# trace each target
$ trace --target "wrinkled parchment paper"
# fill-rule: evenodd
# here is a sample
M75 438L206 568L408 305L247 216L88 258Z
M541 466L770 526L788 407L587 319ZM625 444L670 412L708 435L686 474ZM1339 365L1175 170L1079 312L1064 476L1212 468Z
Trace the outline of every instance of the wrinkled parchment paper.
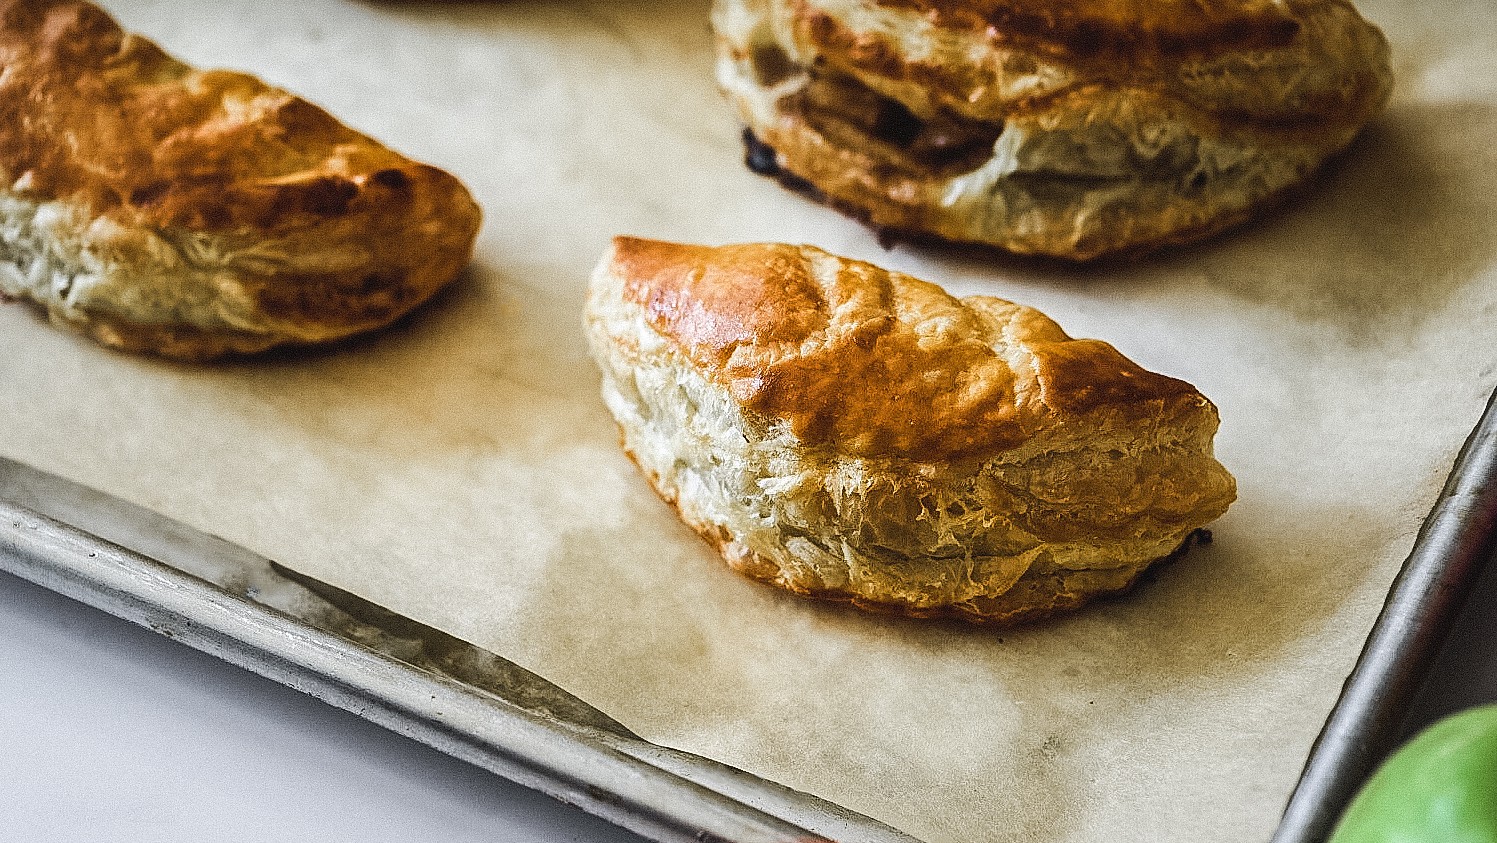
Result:
M452 291L392 332L330 352L198 367L125 357L52 329L21 304L0 307L0 452L155 508L498 652L555 681L653 740L713 757L871 815L929 841L1261 841L1270 831L1395 573L1497 374L1497 10L1485 0L1364 4L1393 41L1398 83L1392 107L1310 192L1265 220L1199 247L1124 267L1075 271L876 243L868 231L743 169L736 120L711 83L706 1L422 3L114 1L109 10L190 62L252 71L319 102L352 125L464 178L487 213L473 269ZM890 620L790 598L734 576L656 500L617 446L578 327L586 275L615 232L706 243L760 240L807 242L941 282L957 293L993 293L1043 308L1074 335L1104 338L1147 367L1194 382L1221 407L1218 454L1240 481L1240 500L1214 527L1216 539L1123 599L1045 626L1002 632Z

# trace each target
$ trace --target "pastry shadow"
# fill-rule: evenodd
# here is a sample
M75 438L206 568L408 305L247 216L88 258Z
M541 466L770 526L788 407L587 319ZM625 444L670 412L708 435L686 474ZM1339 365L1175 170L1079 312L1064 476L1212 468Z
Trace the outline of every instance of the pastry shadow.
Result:
M1480 102L1398 102L1307 182L1291 190L1248 221L1196 243L1081 263L1010 255L988 248L914 241L898 244L946 265L953 274L997 277L1107 295L1112 286L1164 283L1177 276L1203 276L1210 286L1252 305L1280 310L1285 317L1337 326L1352 336L1376 329L1417 326L1420 314L1439 308L1497 256L1497 231L1489 222L1497 216L1497 157L1486 140L1497 133L1497 108Z
M192 373L233 402L251 402L275 421L313 438L357 450L381 453L393 466L448 458L454 454L491 455L509 450L549 452L577 440L612 439L615 431L597 396L596 372L586 354L581 325L579 291L525 284L512 273L475 262L457 282L389 328L323 348L294 349L214 364Z
M1149 740L1139 724L1157 716L1161 691L1185 705L1220 706L1222 688L1275 687L1303 676L1283 669L1285 654L1322 632L1355 584L1322 559L1315 524L1332 519L1353 532L1375 533L1376 508L1317 513L1267 540L1249 533L1274 505L1219 520L1214 541L1161 568L1123 596L1098 601L1075 613L1010 629L870 614L843 604L803 599L742 577L731 571L639 481L625 527L574 524L531 587L537 598L519 609L520 627L557 629L558 638L527 641L524 661L544 674L555 664L586 675L573 690L646 736L669 742L677 734L709 734L731 762L749 758L792 777L787 783L839 802L844 798L793 779L809 766L860 771L867 757L920 751L918 734L902 734L898 724L927 718L990 746L970 781L1012 780L1014 787L985 797L1009 816L1048 817L1050 827L1032 829L1036 838L1063 831L1080 794L1077 771L1097 744L1125 734ZM836 734L836 722L858 730L871 718L887 719L888 735L865 736L875 747L795 740L807 730ZM900 827L899 808L850 804L855 809ZM572 557L591 559L588 584L579 593ZM963 772L921 787L961 791ZM1382 589L1377 570L1360 572L1362 591ZM1322 674L1337 683L1349 664L1328 660ZM556 624L558 613L589 618L586 624ZM973 724L971 714L987 709L998 719ZM763 732L765 721L785 723L784 734ZM1243 721L1240 728L1261 730L1263 723ZM886 680L894 690L868 691ZM814 762L793 754L815 751ZM704 751L687 739L685 750Z
M1497 257L1497 159L1488 140L1497 132L1497 107L1477 102L1400 103L1396 103L1316 179L1274 212L1253 223L1156 264L1158 273L1201 272L1212 286L1254 306L1278 309L1288 318L1335 327L1352 340L1373 332L1417 332L1424 314L1440 310Z
M908 686L910 658L921 659L929 635L942 636L941 624L863 613L840 604L803 599L732 573L640 480L638 494L628 495L629 525L621 530L593 524L572 525L531 587L537 597L516 610L516 627L550 629L549 636L527 636L517 660L552 678L571 673L562 684L654 742L706 756L837 803L924 839L930 817L915 799L958 804L996 778L1010 783L983 796L991 814L1011 817L1016 839L1058 839L1074 828L1068 807L1082 798L1050 725L1032 729L1021 711L1017 725L997 719L974 728L967 738L985 750L955 765L925 731L933 723L961 728L968 718L932 709L949 693L968 714L1011 701L991 700L951 679L968 671L965 665L937 656L930 675L917 671L918 686ZM1001 630L968 629L978 650L1002 651ZM870 794L897 777L901 785L885 799L872 800ZM592 559L587 582L579 585L576 558ZM891 664L905 668L898 678L883 671ZM585 623L558 622L569 615L588 619ZM907 691L878 689L886 681Z

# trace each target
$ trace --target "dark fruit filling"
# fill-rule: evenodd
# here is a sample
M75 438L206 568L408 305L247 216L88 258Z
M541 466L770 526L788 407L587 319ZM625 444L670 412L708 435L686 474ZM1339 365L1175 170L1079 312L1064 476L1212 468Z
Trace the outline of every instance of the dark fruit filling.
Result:
M781 100L781 108L800 114L818 132L839 147L853 149L866 147L871 138L897 162L923 171L942 174L967 172L975 169L991 158L996 141L1003 130L1002 122L977 121L943 110L923 119L901 103L876 92L850 77L838 75L814 75L805 86Z

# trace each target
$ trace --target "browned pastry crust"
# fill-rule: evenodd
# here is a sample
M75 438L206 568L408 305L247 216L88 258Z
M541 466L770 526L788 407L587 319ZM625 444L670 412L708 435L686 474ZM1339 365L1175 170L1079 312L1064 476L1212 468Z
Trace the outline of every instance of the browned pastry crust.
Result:
M884 229L998 246L1014 252L1078 259L1197 239L1237 222L1306 177L1382 108L1392 87L1387 42L1346 0L859 0L717 0L713 14L719 48L718 78L754 135L775 153L758 168L807 182L832 204Z
M411 161L345 126L314 105L242 73L195 69L168 56L151 42L126 32L93 4L63 0L2 0L0 9L0 291L44 306L55 322L78 328L111 346L189 359L258 351L275 345L325 342L386 325L430 297L467 264L480 219L479 209L458 179L438 169Z
M594 276L587 316L590 343L603 375L603 395L621 428L624 445L659 494L738 571L803 595L850 600L864 608L1007 623L1073 608L1096 595L1125 588L1152 563L1181 549L1194 531L1222 513L1235 495L1232 478L1212 456L1216 409L1189 384L1141 369L1104 342L1072 339L1040 312L991 297L951 298L934 285L804 246L760 244L712 248L619 237Z

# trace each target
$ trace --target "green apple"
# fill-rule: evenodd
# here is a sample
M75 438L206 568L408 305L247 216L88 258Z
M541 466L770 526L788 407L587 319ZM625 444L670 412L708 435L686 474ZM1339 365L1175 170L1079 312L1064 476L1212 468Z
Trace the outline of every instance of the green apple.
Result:
M1488 705L1449 716L1428 727L1387 759L1367 782L1341 818L1328 843L1497 843L1497 705Z

